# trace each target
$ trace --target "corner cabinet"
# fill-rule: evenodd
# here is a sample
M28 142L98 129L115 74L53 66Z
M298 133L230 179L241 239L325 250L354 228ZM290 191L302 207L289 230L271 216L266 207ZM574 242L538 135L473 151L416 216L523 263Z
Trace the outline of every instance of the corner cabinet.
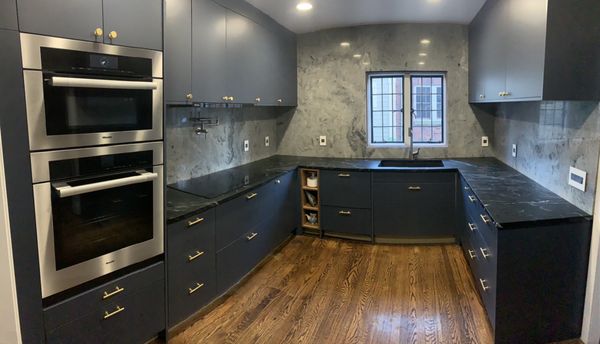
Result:
M17 21L16 4L15 0L0 0L0 29L17 30L18 28Z
M555 0L488 0L469 27L469 101L475 103L547 100L600 100L600 83L592 76L600 74L600 46L590 43L600 41L600 27L594 23L600 14L600 9L595 0L584 0L574 5Z
M250 16L227 8L211 0L167 0L165 14L165 61L166 103L179 104L202 102L249 104L271 106L277 105L296 106L296 36L274 22L264 26Z
M17 0L18 11L19 29L23 32L119 45L157 50L162 50L162 0L91 0L87 1L69 0L44 1L39 0Z

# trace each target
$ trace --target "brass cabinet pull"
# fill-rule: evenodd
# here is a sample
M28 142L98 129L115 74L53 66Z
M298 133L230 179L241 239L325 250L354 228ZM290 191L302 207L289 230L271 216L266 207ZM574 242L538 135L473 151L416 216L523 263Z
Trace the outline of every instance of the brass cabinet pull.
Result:
M472 223L468 223L469 228L471 231L475 231L477 228L477 226L476 225Z
M488 249L484 248L480 248L480 250L484 258L486 259L492 255L490 254Z
M338 214L341 215L346 216L350 216L352 214L351 211L347 211L341 210L343 211L339 211Z
M260 97L256 97L255 99L256 103L260 103L261 102L261 98Z
M118 35L119 34L115 31L111 31L108 35L108 38L112 40L113 40L117 39Z
M104 293L102 299L107 299L124 291L125 289L118 286L116 286L114 291L110 292L104 291Z
M99 27L95 29L93 33L95 37L99 38L103 36L103 29Z
M469 255L471 259L473 259L477 258L476 252L473 250L468 250Z
M190 262L198 258L203 255L204 255L205 252L203 251L195 251L197 252L193 255L188 255L188 261Z
M279 103L282 103L283 101L283 99L279 98L281 99L277 99L278 104Z
M186 99L189 101L191 101L193 98L193 94L190 93L186 95Z
M250 200L256 197L257 197L258 194L256 193L250 193L252 194L248 194L246 197L247 200Z
M420 191L421 189L421 187L419 186L410 186L409 185L408 190L413 191Z
M281 184L281 180L278 179L274 182L277 184Z
M482 214L480 214L480 216L482 220L485 224L488 224L492 222L490 218L489 217L489 216Z
M224 96L223 95L222 100L226 101L230 98L228 96Z
M347 173L340 173L339 172L338 177L343 178L347 178L351 176L351 174Z
M107 319L116 315L124 311L126 309L123 307L121 307L117 305L115 310L112 312L105 311L103 318L103 319Z
M250 241L254 239L258 234L259 233L252 233L246 237L247 241Z
M189 220L188 223L188 228L200 223L204 221L206 219L202 218L197 218L194 220Z
M475 196L469 195L468 197L469 201L474 203L477 199Z
M490 287L486 285L487 281L483 279L480 278L479 280L482 288L483 290L484 291L488 291L486 290L490 289Z
M204 283L196 283L196 286L192 288L188 288L188 294L190 295L197 291L204 286Z
M228 99L230 101L234 101L234 97L233 96L229 96Z

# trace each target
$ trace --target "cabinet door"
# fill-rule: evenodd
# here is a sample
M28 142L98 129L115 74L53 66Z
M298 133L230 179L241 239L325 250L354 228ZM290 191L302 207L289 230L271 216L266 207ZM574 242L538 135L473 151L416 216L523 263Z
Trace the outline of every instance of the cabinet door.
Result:
M483 40L481 52L479 59L483 77L482 81L486 99L488 101L496 101L506 99L499 94L506 90L506 28L508 17L506 1L500 0L492 0L483 10L481 20L482 20L481 33Z
M189 101L187 95L193 96L192 87L192 0L166 0L165 5L165 39L164 54L165 98L167 103L181 103Z
M104 39L105 43L158 50L162 50L162 0L103 0L104 30ZM114 30L118 35L116 39L110 40L109 33Z
M102 15L102 0L90 0L86 1L76 0L55 0L51 1L41 0L18 0L18 15L20 31L45 35L92 41L96 40L94 34L95 28L103 28Z
M483 67L483 60L485 56L485 38L482 33L482 26L485 25L480 15L471 24L469 27L469 102L486 102L486 94L484 86L484 80L486 71Z
M504 25L507 33L506 63L507 67L506 82L507 99L542 99L545 53L546 29L547 11L547 1L543 0L506 0L510 19L509 25Z
M0 0L0 29L18 30L17 22L17 18L16 5L15 0Z
M223 97L228 96L226 88L226 80L225 76L227 72L226 51L226 16L227 10L219 5L210 0L192 0L192 91L195 101L208 102L223 102Z
M281 96L281 86L278 79L280 67L279 54L279 41L276 33L266 28L259 25L255 25L255 41L256 45L253 49L255 53L250 56L252 62L256 69L252 74L255 81L254 91L260 99L259 105L278 105L277 99Z
M263 83L260 69L261 61L260 40L262 29L257 23L243 16L231 11L227 11L227 40L226 49L227 71L226 75L228 94L234 97L234 103L255 103L256 94L262 92L259 88Z
M282 99L281 105L292 106L297 106L297 51L296 38L287 36L280 41L281 46L280 51L280 63L282 71L281 75L282 79L281 83L282 87L282 96L279 97Z

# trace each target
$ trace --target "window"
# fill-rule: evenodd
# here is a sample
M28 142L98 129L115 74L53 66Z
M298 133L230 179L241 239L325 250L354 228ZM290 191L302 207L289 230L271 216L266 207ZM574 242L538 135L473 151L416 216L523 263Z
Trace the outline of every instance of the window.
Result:
M409 143L411 127L413 135L412 139L414 145L445 145L445 84L444 75L431 73L423 74L401 73L389 74L373 73L368 76L368 116L369 144L373 146L397 146ZM410 104L410 111L404 107L405 102Z

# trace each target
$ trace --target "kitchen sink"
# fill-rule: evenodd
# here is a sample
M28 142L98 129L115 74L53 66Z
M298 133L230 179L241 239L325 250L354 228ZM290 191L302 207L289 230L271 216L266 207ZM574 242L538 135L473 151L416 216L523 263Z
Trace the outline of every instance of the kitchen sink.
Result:
M420 160L398 159L392 160L381 160L378 166L381 167L391 167L408 168L413 167L417 168L422 167L444 167L443 160Z

